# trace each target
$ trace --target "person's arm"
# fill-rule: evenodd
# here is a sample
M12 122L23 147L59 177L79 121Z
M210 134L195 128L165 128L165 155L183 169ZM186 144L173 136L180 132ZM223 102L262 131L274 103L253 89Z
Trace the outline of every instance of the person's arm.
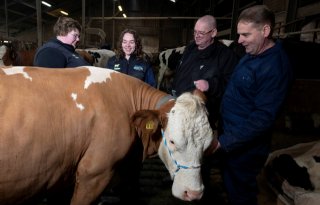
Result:
M53 68L62 68L66 67L66 58L58 49L52 48L46 48L42 50L37 54L37 55L34 62L34 66L46 67Z

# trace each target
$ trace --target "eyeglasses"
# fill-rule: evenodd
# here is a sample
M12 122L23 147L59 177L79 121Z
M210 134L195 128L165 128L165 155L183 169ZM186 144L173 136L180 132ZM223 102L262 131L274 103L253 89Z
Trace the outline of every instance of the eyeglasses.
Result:
M208 34L214 30L215 29L212 29L206 32L202 31L198 31L194 30L193 35L196 36L196 35L203 36Z
M74 34L70 33L75 39L79 38L80 40L80 34L76 34L72 33Z

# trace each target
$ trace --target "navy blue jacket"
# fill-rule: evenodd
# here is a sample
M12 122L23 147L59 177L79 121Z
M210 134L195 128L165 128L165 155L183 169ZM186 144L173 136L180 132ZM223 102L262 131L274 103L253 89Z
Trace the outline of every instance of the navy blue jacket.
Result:
M131 55L128 61L125 57L116 58L118 56L114 56L109 59L107 63L106 68L112 69L120 72L137 78L141 80L154 87L156 87L156 83L152 67L148 60L143 58L137 58L135 55Z
M282 47L281 43L277 41L275 46L256 56L246 54L240 61L236 67L224 94L221 105L221 114L223 118L223 133L219 138L220 143L223 150L229 152L237 150L247 150L264 144L271 139L271 129L276 119L276 117L286 97L287 93L292 77L292 72L288 57Z
M76 52L74 47L71 45L63 43L57 39L55 38L49 41L39 48L36 53L34 58L34 62L33 65L36 66L52 68L58 68L75 67L80 66L91 65L86 61Z

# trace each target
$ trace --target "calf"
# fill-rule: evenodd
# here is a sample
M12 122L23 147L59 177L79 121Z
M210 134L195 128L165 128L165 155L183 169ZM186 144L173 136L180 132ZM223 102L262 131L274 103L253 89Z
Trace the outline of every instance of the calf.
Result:
M306 190L313 190L320 191L320 142L316 140L315 142L301 143L288 148L277 150L271 153L266 164L269 173L270 171L274 172L284 179L288 180L288 183L294 186L300 187Z

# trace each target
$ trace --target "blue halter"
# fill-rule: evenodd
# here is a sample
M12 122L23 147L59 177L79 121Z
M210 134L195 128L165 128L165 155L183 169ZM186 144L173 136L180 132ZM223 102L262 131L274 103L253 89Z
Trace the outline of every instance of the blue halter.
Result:
M176 173L181 169L197 169L201 167L201 165L191 166L182 165L175 160L172 155L172 153L168 146L167 147L167 142L165 136L164 138L164 133L162 129L161 131L162 135L164 143L164 144L167 148L171 158L175 164L176 164L177 168L174 173L174 177Z

